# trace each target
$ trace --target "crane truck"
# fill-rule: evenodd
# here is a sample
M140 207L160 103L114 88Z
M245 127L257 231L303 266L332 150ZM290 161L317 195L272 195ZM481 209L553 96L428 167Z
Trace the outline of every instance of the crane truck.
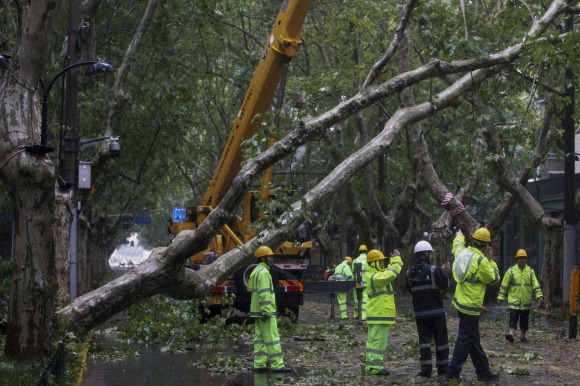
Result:
M313 0L284 0L267 41L263 48L259 61L214 173L200 205L185 208L185 213L169 222L168 229L171 234L176 234L184 230L192 230L197 228L224 197L232 181L241 169L242 159L242 141L254 135L261 124L259 117L269 109L276 89L281 80L284 66L296 53L301 43L302 26ZM304 284L304 273L309 267L312 242L308 229L302 229L295 240L285 242L273 249L275 255L271 273L275 287L278 310L281 314L288 310L299 316L299 306L303 304ZM222 228L220 232L212 239L207 249L191 257L190 264L208 264L225 253L251 240L255 234L250 225L262 216L258 206L260 200L275 199L272 191L268 188L272 178L273 171L271 167L264 173L260 190L247 191L243 200L241 215L235 215L233 220ZM250 298L246 285L254 265L249 266L236 272L234 276L215 288L210 296L213 310L220 309L225 294L235 294L234 307L244 312L249 312Z

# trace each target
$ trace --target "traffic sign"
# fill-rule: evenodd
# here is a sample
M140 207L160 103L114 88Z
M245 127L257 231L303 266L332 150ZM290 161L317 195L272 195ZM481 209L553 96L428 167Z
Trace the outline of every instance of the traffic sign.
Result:
M175 222L185 222L186 220L186 208L184 207L173 207L172 210L172 220Z
M139 225L147 224L151 224L152 220L150 216L137 216L134 218L135 224L141 224Z

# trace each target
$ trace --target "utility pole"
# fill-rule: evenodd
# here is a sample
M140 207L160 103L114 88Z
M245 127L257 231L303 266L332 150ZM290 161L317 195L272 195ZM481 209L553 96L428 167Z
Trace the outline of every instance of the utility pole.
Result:
M565 303L570 301L570 287L571 273L573 268L576 264L576 228L577 222L574 195L575 197L575 157L565 156L564 181L564 243L563 247L564 251L562 283L563 293L563 300ZM565 94L567 101L564 111L563 125L565 153L574 155L575 151L575 125L573 116L574 112L575 95L574 84L574 74L572 69L569 64L565 70L565 81L566 85ZM573 15L569 15L565 21L565 32L572 32L574 27ZM577 323L571 319L569 329L570 338L576 335L575 328L577 326L572 327L572 323ZM569 61L574 60L570 55ZM569 4L573 2L569 0Z
M339 197L340 205L339 212L341 220L340 247L339 254L340 252L339 260L337 261L342 261L343 258L348 255L348 249L347 245L348 237L347 221L346 210L347 203L346 196L346 188L347 182L345 185L339 192ZM344 127L339 131L340 139L340 144L341 154L344 154Z
M79 123L78 112L78 71L74 70L69 72L66 77L65 105L64 114L64 123L66 127L66 134L64 138L64 165L63 176L64 180L72 185L71 196L73 217L71 222L70 257L70 288L71 302L75 300L77 296L77 261L77 240L76 233L79 207L79 203L77 195L78 177L79 129L78 128ZM68 38L67 53L68 64L74 64L80 61L80 49L77 41L79 32L78 28L80 15L79 6L79 0L69 0Z

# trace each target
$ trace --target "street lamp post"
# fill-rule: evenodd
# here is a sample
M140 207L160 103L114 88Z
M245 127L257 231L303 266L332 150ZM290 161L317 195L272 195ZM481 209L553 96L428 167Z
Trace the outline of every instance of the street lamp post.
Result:
M570 302L570 284L571 272L576 261L576 232L577 220L574 202L575 188L575 166L574 159L565 158L564 197L564 220L565 224L564 233L564 253L562 285L563 289L563 302ZM573 70L571 65L567 65L564 70L564 75L566 87L564 93L566 97L567 101L564 107L564 116L562 121L562 125L564 133L564 148L566 153L575 153L575 122L574 118L575 100L575 88L574 84L575 78ZM564 26L565 32L570 32L574 30L574 15L568 15L565 20ZM576 338L576 319L573 327L571 318L569 322L569 338ZM566 3L571 3L570 0Z
M78 138L76 126L79 122L69 122L72 128L70 131L74 133L73 138L67 138L67 142L73 146L65 152L65 166L72 163L75 167L71 170L64 170L67 172L62 187L72 187L71 197L73 205L72 212L73 217L71 223L70 238L70 289L71 301L77 298L77 224L79 205L80 203L77 198L77 182L78 166L77 155L80 150L81 140ZM108 74L114 71L114 67L107 63L100 61L84 61L72 64L62 69L51 81L46 88L42 80L40 81L43 94L41 116L41 144L35 146L35 151L43 153L47 153L55 150L55 147L47 146L48 138L48 108L49 94L56 81L60 76L73 69L82 66L89 66L84 75ZM76 104L76 95L74 95L71 103ZM67 110L76 109L76 106L70 106ZM75 92L77 87L73 87Z
M577 223L575 203L575 161L579 161L579 153L569 152L565 154L564 206L565 220L563 249L564 251L562 287L563 285L563 297L564 301L571 301L570 297L575 295L571 294L571 280L573 267L577 265L576 254L576 227ZM577 335L577 317L570 314L569 319L569 338L574 339ZM568 148L573 151L575 150L572 138Z
M41 79L41 84L43 91L43 96L41 118L41 146L46 146L47 142L48 124L48 99L50 91L55 82L61 75L74 68L81 66L91 66L86 70L85 75L89 75L104 74L114 72L114 67L107 63L100 61L87 61L83 62L80 62L67 66L56 75L49 84L47 88Z

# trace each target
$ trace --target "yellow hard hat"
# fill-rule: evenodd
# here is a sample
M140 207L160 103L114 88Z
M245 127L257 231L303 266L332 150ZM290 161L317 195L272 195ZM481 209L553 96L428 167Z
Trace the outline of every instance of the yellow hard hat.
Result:
M519 249L516 253L515 257L518 258L527 258L528 256L527 252L523 249Z
M369 251L367 255L367 263L369 263L375 261L381 260L386 258L383 253L380 250L374 249L370 251Z
M273 251L269 247L265 246L261 246L257 249L256 253L256 257L259 258L274 255Z
M368 249L366 245L363 244L359 246L359 252L362 251L368 251Z
M352 257L348 256L347 256L343 259L348 260L348 261L351 265L353 260Z
M491 237L490 233L488 229L484 227L480 227L482 228L478 228L473 234L472 237L477 240L488 243L491 242Z

